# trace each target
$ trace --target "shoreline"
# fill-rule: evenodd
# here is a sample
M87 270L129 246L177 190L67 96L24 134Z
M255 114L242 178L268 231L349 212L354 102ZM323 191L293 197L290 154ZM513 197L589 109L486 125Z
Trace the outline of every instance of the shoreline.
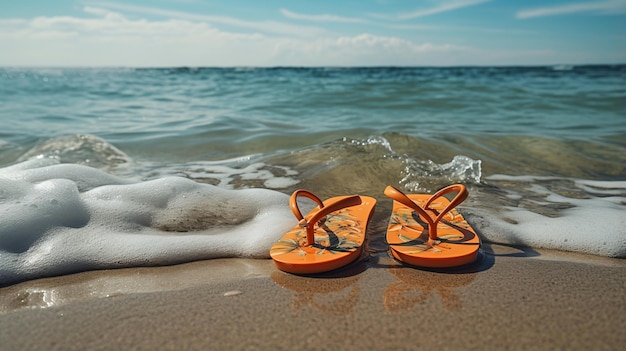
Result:
M373 253L340 271L317 277L294 276L277 270L271 260L239 259L218 259L171 266L131 268L87 272L23 282L0 289L0 350L189 349L431 349L438 347L453 349L618 349L626 343L626 298L626 260L547 250L539 250L486 243L480 262L455 272L432 272L402 266L387 256L386 252Z

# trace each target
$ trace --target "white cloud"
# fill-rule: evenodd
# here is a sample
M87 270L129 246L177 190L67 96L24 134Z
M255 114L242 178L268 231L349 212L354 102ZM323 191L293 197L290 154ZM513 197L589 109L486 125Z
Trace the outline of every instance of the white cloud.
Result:
M97 16L103 17L112 16L119 16L119 14L105 9L94 7L89 6L85 6L83 9L84 12L90 14Z
M522 10L516 13L516 18L521 19L548 16L587 12L602 14L626 14L626 0L607 0L605 1L586 2L578 3L572 3L550 7L545 7Z
M174 19L150 21L144 19L132 20L120 14L96 8L86 8L86 12L102 16L94 18L81 18L64 16L38 17L28 20L0 20L0 47L7 49L0 57L0 65L71 66L150 66L215 65L236 64L251 55L264 40L263 35L222 32L206 23Z
M274 48L274 59L290 65L297 61L299 65L310 66L348 66L417 65L444 65L460 53L465 52L466 48L449 45L437 45L429 43L418 44L400 38L380 36L368 34L362 34L355 36L343 36L335 38L321 39L310 41L296 41L292 40L277 42Z
M214 26L207 22L176 18L166 18L158 20L134 19L108 9L91 6L83 8L86 13L96 17L44 16L27 19L0 19L0 47L6 48L0 56L0 65L9 66L231 66L325 66L437 64L441 62L436 55L462 51L464 49L445 45L420 44L394 37L387 37L365 34L354 36L338 36L326 35L317 37L279 36L270 36L258 33L246 33L228 32Z
M220 16L202 15L179 11L169 10L144 6L130 5L112 2L91 2L90 4L99 8L108 9L112 9L118 11L143 15L150 15L159 16L167 18L180 19L192 21L197 21L230 26L257 31L263 33L310 37L321 35L326 31L323 28L290 24L273 21L248 21L226 16Z
M120 14L100 9L88 7L84 10L91 14L96 13L104 17L92 18L81 18L65 16L56 16L48 17L42 16L16 22L16 26L24 39L43 36L47 33L70 33L74 36L79 35L84 38L96 39L104 37L134 35L164 35L169 37L174 36L203 35L207 33L220 33L205 23L184 21L172 19L160 21L131 20Z
M331 22L354 23L364 23L368 21L358 18L338 16L329 14L313 15L301 14L290 11L286 9L280 9L280 11L284 16L288 18L301 20L321 22Z
M455 10L460 9L466 7L478 5L487 2L491 0L458 0L456 1L446 1L439 4L433 7L425 9L422 9L410 12L401 13L395 16L398 19L404 20L428 16L436 14Z
M0 19L0 66L128 66L133 67L196 66L312 66L439 65L506 64L541 62L541 58L564 62L553 52L537 52L525 57L523 52L511 54L438 43L420 42L389 36L362 34L353 36L334 34L327 32L315 37L260 33L256 31L226 30L219 23L206 21L194 16L135 18L107 8L89 6L84 8L87 17L61 16L43 16L27 19Z

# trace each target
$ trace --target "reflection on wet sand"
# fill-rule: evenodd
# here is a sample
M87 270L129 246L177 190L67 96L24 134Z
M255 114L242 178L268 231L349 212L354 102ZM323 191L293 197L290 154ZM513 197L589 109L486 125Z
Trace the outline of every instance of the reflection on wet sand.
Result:
M358 300L360 293L360 287L357 283L360 278L358 275L336 278L318 278L304 277L293 275L286 273L277 271L271 274L272 280L281 287L296 292L291 305L293 311L296 312L308 306L309 307L327 314L336 315L343 315L352 312Z
M383 293L383 302L387 311L392 312L398 312L412 309L418 304L423 304L433 295L438 295L445 310L457 310L462 308L462 302L458 294L455 290L471 283L475 279L476 273L463 273L451 274L420 270L406 267L400 268L390 268L388 271L398 279L389 284Z
M26 309L37 309L55 307L87 300L116 297L126 295L180 290L218 283L232 282L254 278L271 279L277 286L292 292L294 297L290 305L293 312L306 312L309 308L325 314L338 316L355 313L359 301L363 300L364 289L368 289L367 296L378 295L378 303L382 302L387 311L396 312L414 309L417 305L432 302L433 295L438 295L445 309L453 310L462 308L462 291L456 290L473 282L477 273L489 268L493 261L489 259L491 255L472 266L456 272L442 272L426 271L403 266L383 253L375 255L370 255L341 270L321 276L298 276L282 272L276 269L270 260L240 259L218 259L164 267L145 267L85 272L66 276L27 281L0 289L0 314ZM233 292L224 290L219 295L231 296ZM392 274L382 276L377 273L381 270ZM237 293L254 293L254 291L237 291Z
M241 259L215 259L171 266L157 267L146 267L91 271L64 276L27 281L0 289L0 314L23 309L33 309L54 307L97 298L111 298L122 295L180 290L204 285L209 283L234 281L252 278L267 277L275 269L269 260Z

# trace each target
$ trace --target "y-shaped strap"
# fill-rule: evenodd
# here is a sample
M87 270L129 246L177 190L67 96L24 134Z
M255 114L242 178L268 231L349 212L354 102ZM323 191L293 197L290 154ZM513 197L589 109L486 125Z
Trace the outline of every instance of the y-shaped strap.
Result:
M384 192L385 195L401 203L415 211L428 222L429 228L429 241L437 240L437 225L442 218L450 211L464 201L469 196L465 186L461 184L454 184L440 190L430 197L423 208L399 190L392 186L387 186ZM451 202L440 212L430 207L434 200L442 196L452 192L457 192L457 194ZM435 215L430 215L429 211L433 213Z
M312 245L315 243L314 232L314 226L321 220L329 214L344 208L359 205L363 202L360 197L356 195L350 196L337 200L332 201L324 206L323 202L315 195L308 191L300 189L295 191L291 196L290 201L290 207L296 218L300 221L299 225L304 228L306 228L307 245ZM307 219L302 215L297 203L297 196L303 196L315 201L318 205L318 209L312 211L311 216Z

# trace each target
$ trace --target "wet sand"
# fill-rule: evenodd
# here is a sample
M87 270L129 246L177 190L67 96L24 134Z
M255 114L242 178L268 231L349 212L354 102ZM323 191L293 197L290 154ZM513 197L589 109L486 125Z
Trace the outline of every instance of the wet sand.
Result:
M452 272L434 272L405 267L390 259L385 252L373 253L341 271L314 277L300 277L276 271L271 260L219 259L172 266L95 271L25 282L0 289L0 350L296 350L330 350L487 349L570 349L619 350L626 344L626 260L486 244L478 263Z

